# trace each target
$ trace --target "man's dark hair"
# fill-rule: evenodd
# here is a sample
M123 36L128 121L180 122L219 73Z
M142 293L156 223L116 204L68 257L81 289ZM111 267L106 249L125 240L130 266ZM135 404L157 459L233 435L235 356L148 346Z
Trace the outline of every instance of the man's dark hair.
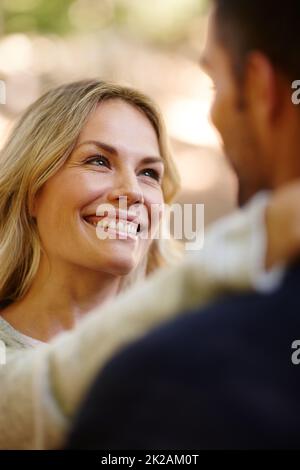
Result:
M216 27L218 38L227 50L232 60L234 71L238 79L242 79L245 61L249 52L257 50L265 54L276 68L288 78L292 80L300 79L300 0L213 0L215 8Z

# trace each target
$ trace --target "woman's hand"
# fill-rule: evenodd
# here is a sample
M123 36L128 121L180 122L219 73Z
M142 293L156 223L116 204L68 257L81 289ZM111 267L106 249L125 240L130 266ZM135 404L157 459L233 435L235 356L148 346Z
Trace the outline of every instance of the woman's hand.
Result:
M266 268L268 269L279 263L290 262L300 255L300 181L297 181L275 191L270 199L269 203L266 210L266 225L268 244L266 262Z

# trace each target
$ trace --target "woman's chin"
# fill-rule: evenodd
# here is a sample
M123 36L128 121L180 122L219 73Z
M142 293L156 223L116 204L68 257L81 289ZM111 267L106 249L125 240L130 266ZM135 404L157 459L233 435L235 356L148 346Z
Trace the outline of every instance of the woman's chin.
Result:
M135 259L132 257L122 257L118 256L120 257L114 259L108 260L105 269L107 271L114 275L119 276L124 276L130 274L137 267L137 263Z

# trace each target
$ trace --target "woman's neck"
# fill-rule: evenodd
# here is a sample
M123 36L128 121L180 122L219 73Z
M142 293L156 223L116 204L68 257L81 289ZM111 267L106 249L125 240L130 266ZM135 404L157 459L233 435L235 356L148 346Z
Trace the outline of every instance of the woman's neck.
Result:
M1 313L4 319L10 323L15 329L28 336L47 342L59 333L73 328L80 319L94 308L104 304L110 300L117 294L120 283L120 277L98 271L92 271L79 266L62 265L61 263L52 263L51 268L42 262L32 285L24 297L5 308Z

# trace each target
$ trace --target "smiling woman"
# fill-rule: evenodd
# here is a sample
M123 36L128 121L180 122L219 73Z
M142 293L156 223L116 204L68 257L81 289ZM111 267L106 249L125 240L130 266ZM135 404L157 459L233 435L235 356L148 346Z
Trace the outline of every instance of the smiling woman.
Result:
M168 240L158 241L144 235L145 229L154 234L158 220L151 220L151 206L170 202L178 188L177 174L169 153L163 122L156 107L147 97L131 89L104 82L84 81L59 87L47 93L31 106L18 123L1 155L2 169L0 177L1 262L0 281L0 300L10 304L1 315L24 333L46 342L59 331L73 327L77 317L105 301L136 280L165 263L166 246L162 251L161 244L167 244ZM122 221L127 237L121 236L120 222L112 228L108 217L100 222L116 232L117 237L99 240L94 226L100 220L96 213L101 204L110 204L117 208L124 199L127 205Z
M171 247L170 240L160 240L151 236L159 229L161 217L153 218L151 208L171 202L178 188L177 174L170 155L163 121L159 111L151 100L136 90L97 80L86 80L61 86L48 92L30 106L19 120L1 154L0 201L0 337L8 349L8 367L0 370L3 398L12 400L12 414L18 402L22 403L20 434L10 433L4 418L0 422L0 447L31 447L37 435L33 429L30 435L35 414L28 409L38 400L34 392L35 360L30 357L30 350L34 347L38 357L43 357L43 347L60 333L73 329L75 340L77 322L94 308L99 307L136 282L170 261L170 253L181 255L181 250ZM22 364L22 374L18 376L18 390L23 389L26 394L14 400L14 372L24 360L29 361L27 367ZM115 210L116 221L107 210L100 216L99 211L108 205ZM116 236L103 238L98 236L99 227ZM61 426L61 422L49 427L55 436ZM80 350L82 341L76 342L75 357ZM24 348L29 350L27 355L22 353ZM39 380L44 374L36 373Z

